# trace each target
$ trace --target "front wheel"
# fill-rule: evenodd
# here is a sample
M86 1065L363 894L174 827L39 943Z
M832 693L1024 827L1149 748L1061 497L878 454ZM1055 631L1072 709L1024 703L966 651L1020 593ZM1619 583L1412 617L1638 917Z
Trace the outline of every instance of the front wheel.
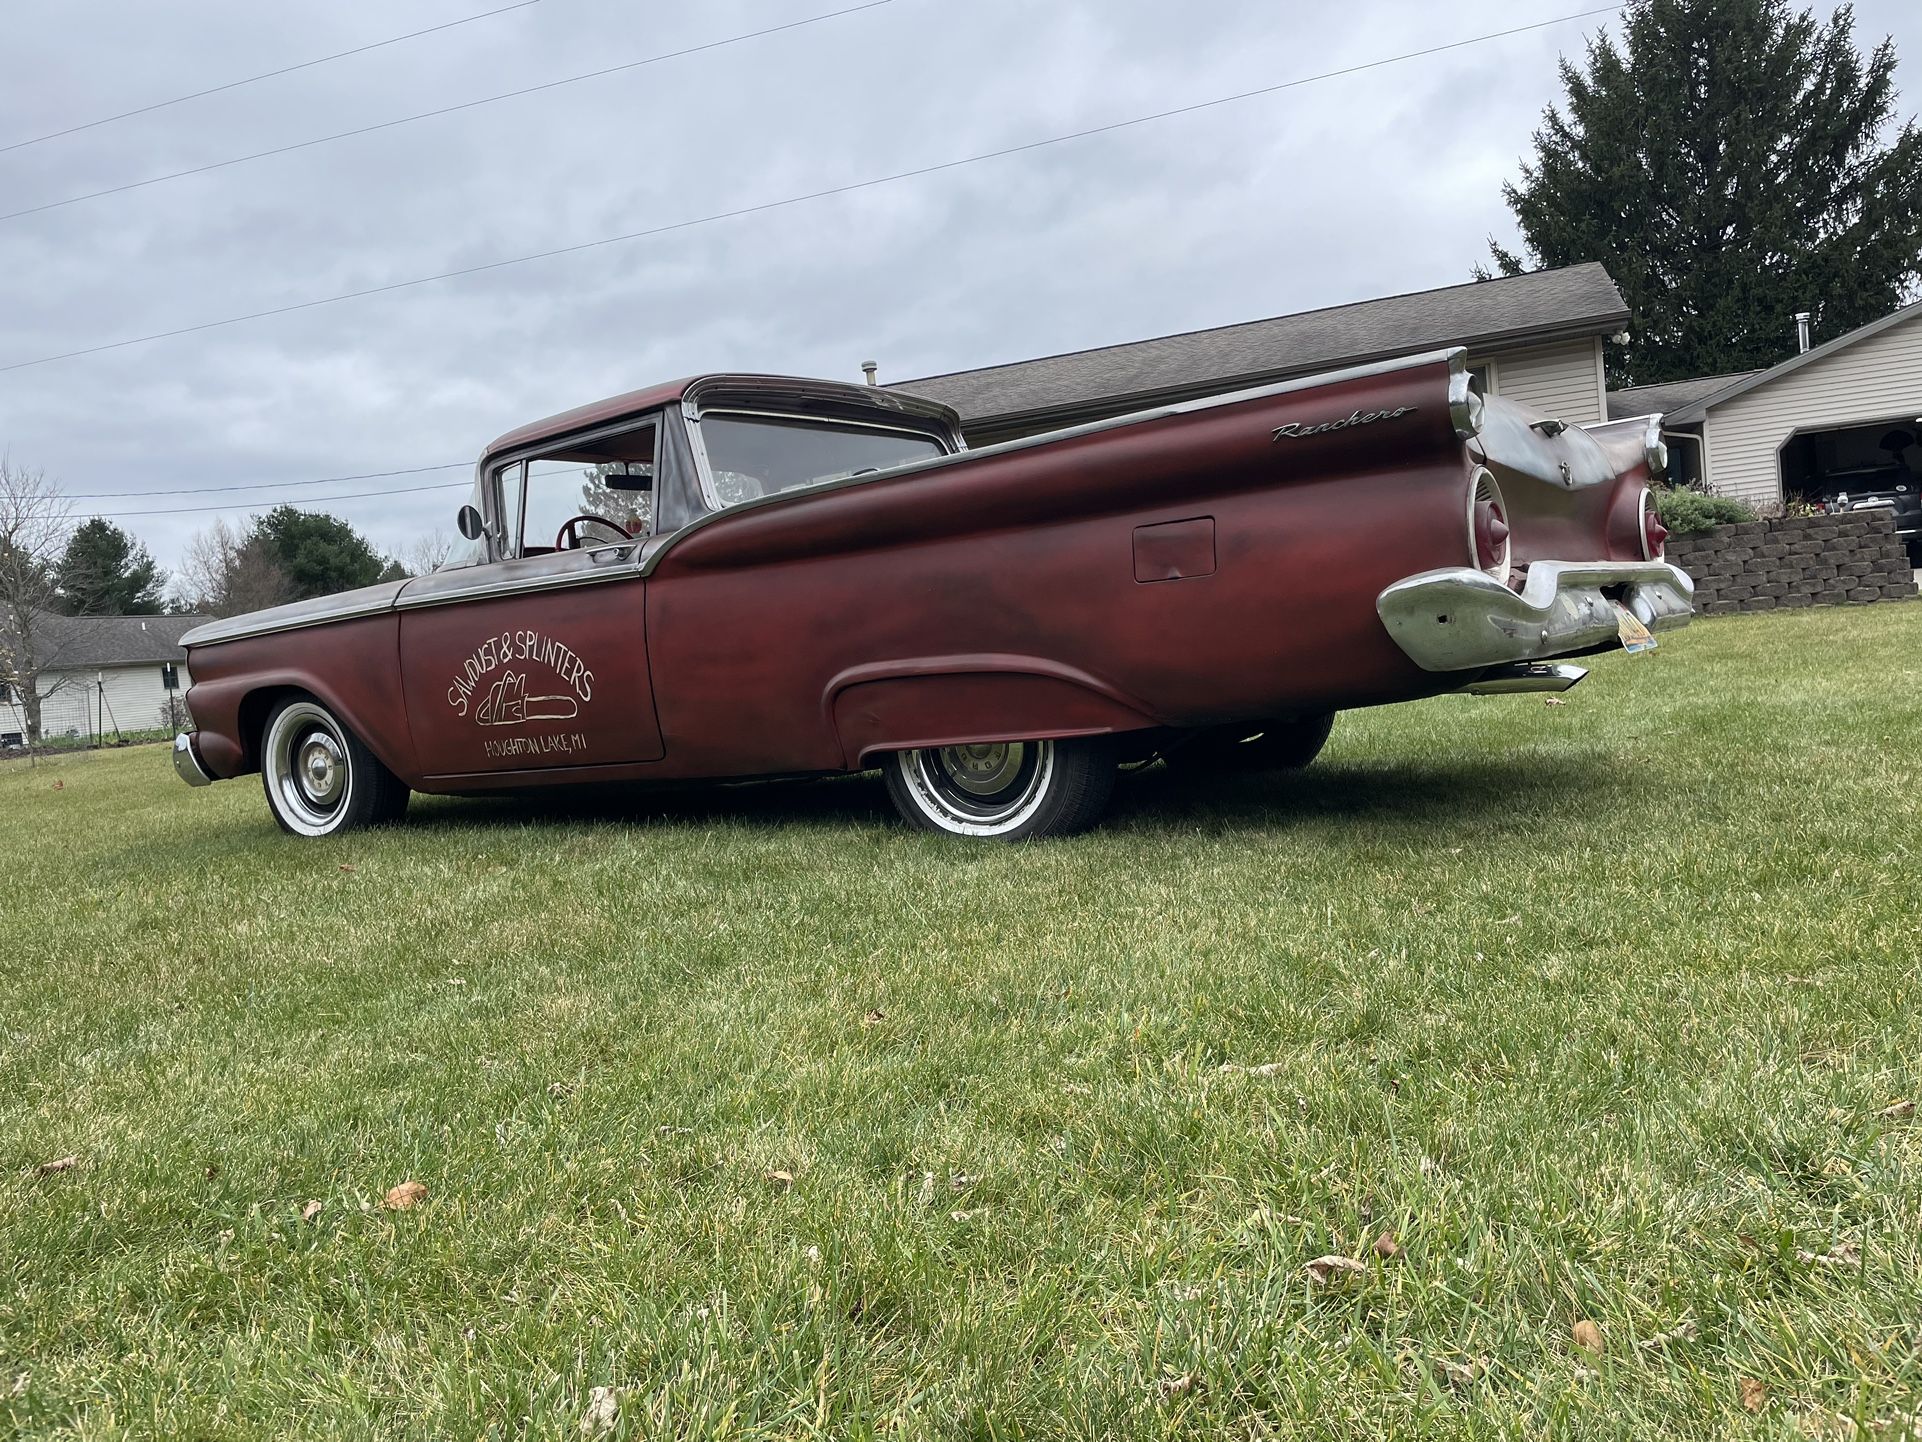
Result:
M883 766L890 799L910 825L954 836L1011 841L1067 835L1089 829L1099 818L1111 797L1115 772L1114 758L1104 739L1088 738L978 744L906 751L888 755Z
M318 837L398 819L407 804L408 788L383 765L362 742L321 703L305 696L282 701L273 711L264 730L261 747L261 773L270 810L281 829L297 835Z

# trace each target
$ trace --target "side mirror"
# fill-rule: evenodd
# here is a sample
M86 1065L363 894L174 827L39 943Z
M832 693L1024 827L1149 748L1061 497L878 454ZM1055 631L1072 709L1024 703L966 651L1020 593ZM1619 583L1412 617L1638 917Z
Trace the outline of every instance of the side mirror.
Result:
M457 514L457 527L463 537L471 541L479 540L485 534L485 522L479 510L471 504L464 504Z

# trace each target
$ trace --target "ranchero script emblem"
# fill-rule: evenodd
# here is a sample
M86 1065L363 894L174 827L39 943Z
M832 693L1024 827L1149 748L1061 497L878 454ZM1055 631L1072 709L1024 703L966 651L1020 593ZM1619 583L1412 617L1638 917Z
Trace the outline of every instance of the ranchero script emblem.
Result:
M1286 423L1274 429L1271 440L1277 442L1285 438L1303 438L1376 423L1382 421L1399 419L1415 412L1418 407L1404 406L1392 410L1372 411L1354 411L1349 417L1313 424L1294 422Z

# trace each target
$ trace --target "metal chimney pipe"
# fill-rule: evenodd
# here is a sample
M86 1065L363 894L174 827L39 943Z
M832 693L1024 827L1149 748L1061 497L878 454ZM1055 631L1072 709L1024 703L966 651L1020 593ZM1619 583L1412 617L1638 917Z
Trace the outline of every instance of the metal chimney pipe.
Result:
M862 362L861 369L866 379L866 384L870 386L878 386L878 362L870 360Z
M1810 329L1811 313L1805 311L1794 314L1797 331L1798 353L1806 353L1810 348Z

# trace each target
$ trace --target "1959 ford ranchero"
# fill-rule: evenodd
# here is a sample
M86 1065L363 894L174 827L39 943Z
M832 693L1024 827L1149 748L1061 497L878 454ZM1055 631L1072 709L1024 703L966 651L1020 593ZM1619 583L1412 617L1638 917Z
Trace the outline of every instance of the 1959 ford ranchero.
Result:
M175 766L193 784L261 772L271 813L286 831L317 837L400 817L411 791L457 793L567 784L815 775L881 768L894 804L912 824L955 835L1012 839L1075 832L1099 818L1119 764L1161 756L1174 767L1278 769L1311 761L1338 711L1454 691L1563 690L1583 673L1552 662L1688 619L1692 582L1667 561L1647 487L1663 463L1657 417L1580 429L1475 391L1459 349L1207 398L969 451L948 407L887 389L752 375L710 375L627 394L509 432L485 450L460 525L468 549L434 574L218 621L188 633L193 731L176 743Z

